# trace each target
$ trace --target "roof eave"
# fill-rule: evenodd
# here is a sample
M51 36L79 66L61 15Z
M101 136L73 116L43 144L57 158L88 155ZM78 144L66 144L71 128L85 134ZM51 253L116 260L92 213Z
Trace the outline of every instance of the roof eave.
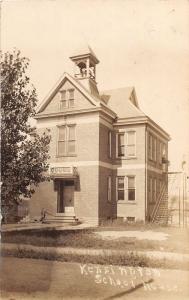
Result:
M169 141L171 140L171 138L169 134L161 127L151 119L147 116L138 116L140 117L123 118L118 118L114 124L112 125L116 126L127 125L147 124L149 125L156 130Z

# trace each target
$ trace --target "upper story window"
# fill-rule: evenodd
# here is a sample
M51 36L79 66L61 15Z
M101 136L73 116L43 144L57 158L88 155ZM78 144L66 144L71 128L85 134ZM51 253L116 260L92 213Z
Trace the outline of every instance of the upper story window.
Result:
M157 142L155 137L153 137L152 152L152 158L155 162L157 159Z
M122 157L131 158L136 156L136 132L134 131L129 131L127 132L121 132L117 133L117 157Z
M112 156L112 133L110 130L108 133L108 157L111 158Z
M152 151L153 145L153 139L151 134L149 134L148 145L149 145L148 150L149 148L148 152L149 158L151 161L153 158L153 153L152 155L153 149Z
M125 156L125 140L124 142L125 138L124 139L125 135L124 133L118 133L117 136L117 155L118 157L122 157Z
M75 125L70 125L72 126L67 126L67 141L68 145L67 146L67 150L68 154L75 154L76 150L76 142L75 129Z
M60 109L69 108L70 108L74 107L75 103L74 96L74 89L71 89L67 90L61 90L60 93Z
M162 157L167 158L166 147L166 146L163 142L162 149Z
M136 155L136 132L134 131L128 131L126 134L126 157L132 157Z
M68 98L69 103L69 107L74 107L74 103L75 105L74 100L74 89L70 89L69 92L69 100Z
M64 126L59 126L58 131L58 138L57 155L60 156L64 156L75 155L76 151L76 140L75 129L75 125L62 125Z
M67 106L66 94L66 90L62 90L60 93L60 108L66 108Z
M163 163L163 159L165 159L166 161L167 157L167 149L165 143L164 143L160 141L159 140L159 145L158 158L159 164L162 164Z
M157 159L157 141L156 137L153 136L153 135L149 133L148 146L148 158L151 160L156 161Z

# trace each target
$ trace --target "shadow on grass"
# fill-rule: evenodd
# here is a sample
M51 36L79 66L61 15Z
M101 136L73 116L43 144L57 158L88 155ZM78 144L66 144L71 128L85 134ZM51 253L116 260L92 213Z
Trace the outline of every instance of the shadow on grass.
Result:
M134 291L141 288L141 286L142 288L144 284L148 284L154 281L155 280L151 279L143 283L141 283L130 289L129 290L118 293L111 296L103 299L104 300L111 300L117 298L119 298L125 295L133 293Z

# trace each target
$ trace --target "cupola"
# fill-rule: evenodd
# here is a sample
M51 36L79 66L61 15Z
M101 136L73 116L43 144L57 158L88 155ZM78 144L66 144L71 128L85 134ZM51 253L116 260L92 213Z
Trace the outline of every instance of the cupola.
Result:
M98 58L96 56L90 46L84 47L86 48L81 49L69 58L74 62L75 69L74 67L74 77L84 85L94 96L98 96L99 94L97 87L96 78L96 66L99 62Z

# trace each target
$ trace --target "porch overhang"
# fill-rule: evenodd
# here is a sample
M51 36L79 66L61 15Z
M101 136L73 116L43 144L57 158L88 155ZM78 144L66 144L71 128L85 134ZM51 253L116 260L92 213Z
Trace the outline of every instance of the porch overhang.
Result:
M49 171L50 175L50 178L53 179L77 179L78 177L78 175L77 168L72 166L66 167L68 166L63 166L59 167L55 166L51 166Z

